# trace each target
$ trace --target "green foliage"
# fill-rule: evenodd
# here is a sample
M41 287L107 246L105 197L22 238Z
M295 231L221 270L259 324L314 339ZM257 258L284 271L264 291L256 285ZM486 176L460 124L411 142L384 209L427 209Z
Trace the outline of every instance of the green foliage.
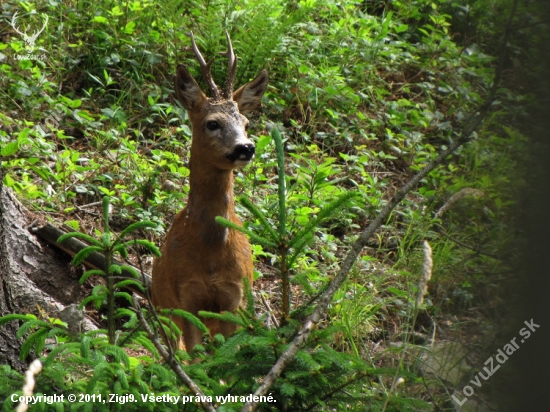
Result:
M272 227L266 215L251 202L244 197L240 198L241 202L259 221L267 234L268 238L262 237L247 229L235 224L220 216L216 217L216 222L222 225L247 234L250 238L263 246L275 248L280 258L280 274L283 286L282 307L283 318L289 317L290 312L290 291L289 287L290 273L297 259L302 253L307 244L313 240L313 233L320 226L322 221L334 214L338 209L356 195L354 192L346 192L320 210L314 219L296 222L300 223L308 223L301 229L295 226L289 227L287 220L288 197L286 189L286 180L283 143L280 133L275 127L270 134L276 146L278 173L278 208L276 214L278 218L276 228ZM316 178L320 182L324 181L328 173L320 178ZM311 195L318 190L310 189Z
M111 259L146 251L156 255L164 230L187 196L189 171L186 161L191 132L185 111L171 98L174 65L184 62L201 83L186 33L192 29L205 55L214 56L225 47L224 30L229 30L239 61L237 84L244 84L262 68L270 70L270 84L259 121L252 121L249 133L256 143L256 161L235 178L243 229L218 218L218 222L246 233L252 243L259 276L279 273L284 280L283 325L278 329L265 329L266 316L255 317L250 297L247 309L231 314L201 314L237 323L243 328L227 339L218 336L192 354L174 353L181 361L200 357L201 363L184 367L208 395L250 394L296 332L298 325L331 279L359 229L371 220L398 188L457 137L468 114L482 102L493 81L496 50L511 1L434 1L430 0L346 2L327 0L280 1L270 0L164 2L162 6L149 0L122 2L115 0L87 7L71 2L6 2L5 13L20 11L22 25L29 33L41 28L43 12L49 16L49 23L37 39L35 52L48 60L21 58L28 45L6 23L0 43L0 158L5 184L36 212L65 222L78 231L64 236L80 238L89 245L74 258L77 264L96 251L110 257L106 271L89 270L80 278L81 284L97 276L105 277L81 303L100 310L107 306L107 329L73 336L58 319L8 314L0 322L20 322L19 336L25 340L21 355L43 356L48 365L38 378L37 393L134 394L139 402L109 405L113 409L153 410L155 404L143 403L137 394L187 394L140 327L126 287L143 290L135 270ZM494 303L514 253L513 211L521 180L526 141L514 125L532 98L517 91L528 90L515 66L531 67L534 53L519 46L536 33L536 6L521 5L506 67L508 75L490 114L469 145L429 174L385 222L343 288L335 295L328 318L273 388L278 402L262 409L379 410L404 410L429 409L420 396L446 397L439 385L420 395L414 373L401 361L397 371L407 378L407 392L391 393L389 382L396 372L378 368L387 358L370 359L370 340L387 347L387 323L406 324L412 313L415 287L422 262L421 241L429 239L433 249L435 288L431 289L425 307L431 316L449 312L456 315L482 301ZM153 329L171 337L177 330L170 317L185 316L202 329L205 325L192 315L178 311L147 317ZM21 389L21 375L1 365L0 400ZM225 77L225 62L217 57L212 72L219 85ZM96 219L92 207L101 201L104 227L94 233ZM91 403L63 404L64 409L91 409ZM219 410L235 410L239 404L225 405ZM136 279L119 279L122 272ZM14 406L6 399L4 410ZM131 239L135 232L145 239ZM109 217L107 201L114 210Z
M88 241L91 245L83 248L73 258L73 265L81 265L93 252L100 252L105 256L106 270L93 269L85 272L79 282L84 283L91 275L105 276L107 286L101 285L95 286L91 295L83 300L81 307L92 302L97 310L106 303L108 315L107 314L109 341L112 345L115 341L115 298L125 298L132 304L131 298L126 292L116 292L116 289L132 286L138 290L145 290L140 282L130 279L115 282L115 275L120 275L124 269L134 277L139 278L137 271L127 265L121 265L114 260L116 253L125 259L128 255L127 247L140 245L150 253L160 257L160 250L151 242L144 240L124 241L127 236L139 230L157 227L155 223L147 221L138 222L128 225L114 240L109 223L110 207L109 196L104 196L102 203L104 230L100 237L101 240L97 240L90 236L79 232L70 232L59 237L58 242L62 243L68 239L75 237Z

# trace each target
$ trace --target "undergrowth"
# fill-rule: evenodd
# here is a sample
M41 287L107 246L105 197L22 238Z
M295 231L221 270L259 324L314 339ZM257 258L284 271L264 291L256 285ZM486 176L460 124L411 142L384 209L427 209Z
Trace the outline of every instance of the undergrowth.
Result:
M108 228L114 234L137 222L148 221L153 229L141 233L147 245L160 243L175 213L184 206L188 191L190 127L185 110L173 99L172 82L175 64L183 63L199 72L189 48L188 32L192 30L206 56L223 50L224 30L229 32L239 59L236 84L244 84L261 68L269 69L270 81L261 112L254 116L249 133L257 145L254 164L236 174L236 193L246 199L237 208L251 237L257 278L277 286L284 247L291 300L283 303L275 286L261 293L287 320L278 328L266 329L266 307L250 305L233 319L244 327L227 340L219 336L191 354L176 353L180 361L199 356L202 362L184 368L208 396L248 395L269 370L339 266L342 257L363 228L407 180L455 140L468 114L482 103L493 82L502 17L486 15L486 6L509 10L512 1L491 2L470 1L469 21L465 23L465 6L452 1L337 2L331 0L273 1L168 1L160 5L150 0L127 2L99 0L93 7L79 1L4 2L0 31L0 146L5 182L31 210L94 237L100 228L93 205L108 196L113 207ZM466 315L480 301L489 309L476 312L481 321L497 317L502 304L498 297L512 268L514 245L512 211L521 180L526 141L515 125L528 98L517 91L517 79L509 78L473 140L429 174L391 215L369 244L343 288L335 296L326 320L272 390L275 402L264 410L427 410L448 408L449 390L435 377L426 385L416 361L401 354L418 344L431 344L436 326ZM47 367L38 378L37 391L44 393L102 393L133 394L139 401L123 408L159 410L140 400L139 394L187 394L128 309L120 309L128 319L122 328L136 334L119 345L111 328L108 339L98 331L72 336L53 315L43 320L28 314L10 319L25 322L19 336L29 342L21 355L42 356ZM415 329L418 341L401 338L409 329L423 259L422 244L427 239L433 251L433 277ZM280 179L284 179L286 223L292 235L314 234L281 247L284 234L280 232ZM21 388L21 375L2 365L0 400ZM48 22L33 48L11 26L11 16L18 11L17 28L29 33L39 31L48 15ZM272 133L281 133L286 167L279 164ZM223 79L225 66L219 57L213 65L213 78ZM449 328L447 339L461 339L460 325ZM337 198L347 203L319 219ZM219 406L219 410L237 410L240 402ZM394 388L396 372L406 383ZM526 20L526 10L520 8L517 19ZM527 52L515 47L515 59ZM135 263L137 247L129 250ZM20 59L29 53L40 58ZM13 407L7 399L3 410ZM91 300L104 302L98 294Z

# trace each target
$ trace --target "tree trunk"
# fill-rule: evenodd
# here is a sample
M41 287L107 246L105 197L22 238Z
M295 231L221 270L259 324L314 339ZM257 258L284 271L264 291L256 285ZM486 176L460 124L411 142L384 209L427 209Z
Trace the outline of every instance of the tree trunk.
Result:
M31 313L57 317L65 305L79 302L87 294L85 288L77 283L81 272L70 265L71 257L41 242L26 228L35 217L18 202L10 189L3 187L3 171L0 164L0 316L15 313L26 314ZM16 321L0 327L0 364L7 364L16 369L21 370L25 369L26 363L19 360L19 351L22 341L16 338L18 326Z

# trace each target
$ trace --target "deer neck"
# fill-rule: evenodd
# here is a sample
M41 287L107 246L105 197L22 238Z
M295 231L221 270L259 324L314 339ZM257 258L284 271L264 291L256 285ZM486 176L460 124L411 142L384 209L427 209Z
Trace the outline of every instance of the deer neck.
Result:
M232 221L234 217L233 174L232 170L224 170L200 161L193 161L193 156L191 156L190 165L190 189L187 206L187 217L189 225L194 226L198 236L206 243L210 245L220 244L224 243L227 237L227 229L215 222L215 217L220 216Z

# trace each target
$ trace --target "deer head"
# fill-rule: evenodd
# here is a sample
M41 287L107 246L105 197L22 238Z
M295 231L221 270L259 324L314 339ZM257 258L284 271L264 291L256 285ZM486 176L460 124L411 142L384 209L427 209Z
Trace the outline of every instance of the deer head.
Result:
M228 51L220 53L228 57L228 74L225 88L223 94L213 80L210 71L214 58L206 62L197 46L192 31L190 34L193 50L200 64L203 76L210 89L210 99L204 94L186 67L181 64L177 67L175 85L176 96L182 105L188 112L193 130L193 138L191 150L192 159L200 157L202 162L207 162L220 169L230 169L248 164L254 156L255 146L247 137L248 120L243 114L251 111L260 105L262 97L267 87L268 75L266 70L262 70L254 80L233 92L233 85L235 80L237 57L233 51L231 40L227 32Z

